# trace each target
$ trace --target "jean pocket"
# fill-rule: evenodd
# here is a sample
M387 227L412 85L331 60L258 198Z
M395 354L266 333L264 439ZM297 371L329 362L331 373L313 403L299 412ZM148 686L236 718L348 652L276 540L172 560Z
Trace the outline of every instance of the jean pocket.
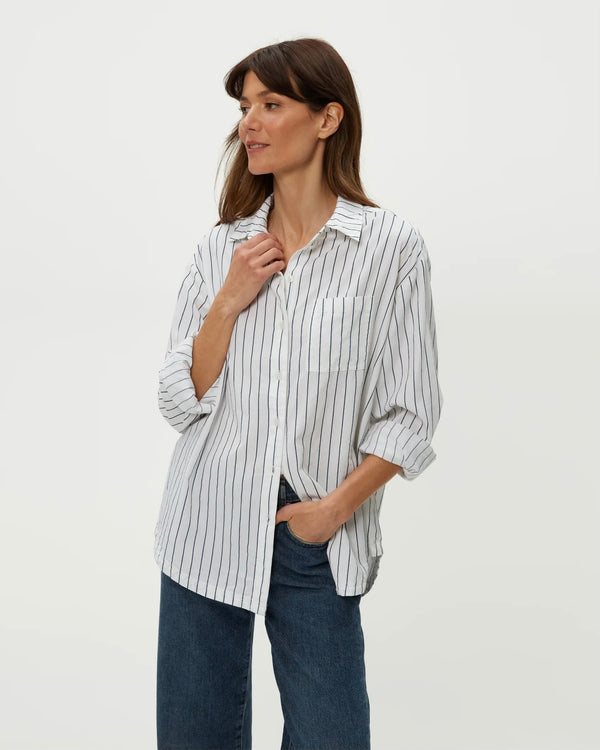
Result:
M373 297L364 296L317 297L309 327L308 358L308 370L312 372L359 370L366 368L367 358L367 345Z
M322 542L309 542L302 539L295 535L291 529L288 521L281 521L289 537L297 544L304 547L310 547L323 548L328 546L329 540Z

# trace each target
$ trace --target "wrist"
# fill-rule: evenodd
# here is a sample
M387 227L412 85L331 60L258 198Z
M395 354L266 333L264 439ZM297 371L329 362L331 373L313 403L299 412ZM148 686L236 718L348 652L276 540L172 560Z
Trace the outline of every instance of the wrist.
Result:
M239 310L237 310L228 296L221 290L216 295L212 306L220 317L225 322L230 322L235 320L239 314Z
M355 509L351 505L343 493L339 492L339 488L330 493L320 501L323 503L330 520L339 526L346 522L352 515Z

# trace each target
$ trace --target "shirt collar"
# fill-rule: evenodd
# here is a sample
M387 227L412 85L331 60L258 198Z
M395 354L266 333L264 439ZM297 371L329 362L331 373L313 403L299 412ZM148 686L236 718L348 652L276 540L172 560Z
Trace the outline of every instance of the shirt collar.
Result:
M364 221L364 207L360 204L348 200L338 195L336 206L333 214L325 224L323 229L330 229L340 231L356 241L360 239L361 231ZM230 235L230 239L239 239L253 236L261 232L267 232L267 217L273 202L273 193L270 193L256 212L250 216L234 221Z

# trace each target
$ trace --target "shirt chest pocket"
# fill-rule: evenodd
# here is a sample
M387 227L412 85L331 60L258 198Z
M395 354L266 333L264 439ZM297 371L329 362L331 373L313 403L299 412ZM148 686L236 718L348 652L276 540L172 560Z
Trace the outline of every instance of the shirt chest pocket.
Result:
M373 297L355 296L317 298L309 326L308 357L308 368L310 372L358 370L365 369L367 361L367 342Z

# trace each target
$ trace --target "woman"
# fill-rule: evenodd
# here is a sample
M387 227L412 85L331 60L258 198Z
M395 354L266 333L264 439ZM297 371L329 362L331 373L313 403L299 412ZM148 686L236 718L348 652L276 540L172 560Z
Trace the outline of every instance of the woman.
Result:
M284 719L282 749L363 750L370 747L369 709L359 604L375 580L382 550L379 514L385 483L396 474L412 480L436 458L430 443L442 405L437 379L437 354L427 249L418 229L388 210L379 208L364 195L359 174L361 119L353 81L344 61L330 45L318 39L298 39L258 49L231 69L224 83L228 94L240 102L240 120L228 138L226 152L232 156L219 204L220 220L201 241L179 290L165 361L160 371L159 407L165 419L181 434L172 455L156 532L155 558L161 569L157 706L158 748L251 748L251 658L255 614L265 618Z

